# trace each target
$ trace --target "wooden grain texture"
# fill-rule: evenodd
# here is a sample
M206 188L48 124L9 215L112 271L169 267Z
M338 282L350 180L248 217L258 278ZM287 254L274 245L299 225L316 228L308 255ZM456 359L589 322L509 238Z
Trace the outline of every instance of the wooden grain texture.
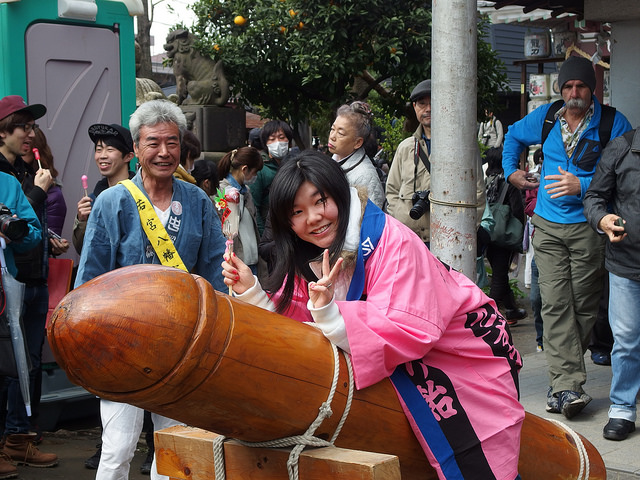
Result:
M329 478L336 480L401 480L399 461L395 456L331 447L315 449L307 449L302 452L299 462L299 477L306 480L325 480ZM217 434L194 428L177 426L156 433L156 460L159 473L179 480L208 480L215 479L212 443ZM287 470L288 450L284 449L253 448L243 446L231 439L224 444L225 470L227 480L237 480L250 478L258 480L288 480Z
M141 265L119 269L101 276L70 292L54 311L47 335L54 355L71 380L102 398L129 403L196 427L246 441L263 441L304 433L316 417L321 404L327 400L334 372L334 359L331 345L317 329L248 304L213 290L209 282L176 269L152 265ZM399 456L403 480L437 478L409 425L389 379L368 388L356 391L348 418L336 442L337 447ZM523 479L575 479L579 469L577 449L570 436L554 424L527 413L522 434L520 468ZM332 436L345 408L348 389L348 376L344 357L340 354L340 372L337 391L331 407L334 414L316 430L316 436L327 440ZM606 479L604 464L594 447L586 441L591 463L591 479Z
M556 424L528 412L527 411L522 430L519 463L519 470L523 480L547 479L552 480L566 480L577 479L580 471L580 458L575 441L568 431ZM605 464L596 448L585 438L577 433L585 448L588 458L590 474L589 479L598 480L607 480L607 474Z

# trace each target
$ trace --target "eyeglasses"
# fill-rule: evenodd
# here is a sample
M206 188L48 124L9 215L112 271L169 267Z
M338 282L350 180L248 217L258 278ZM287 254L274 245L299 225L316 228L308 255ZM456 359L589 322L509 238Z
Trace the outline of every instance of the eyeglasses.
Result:
M18 123L13 125L16 127L19 127L23 129L25 133L29 133L33 130L35 130L39 129L39 125L34 123L33 124L25 123Z

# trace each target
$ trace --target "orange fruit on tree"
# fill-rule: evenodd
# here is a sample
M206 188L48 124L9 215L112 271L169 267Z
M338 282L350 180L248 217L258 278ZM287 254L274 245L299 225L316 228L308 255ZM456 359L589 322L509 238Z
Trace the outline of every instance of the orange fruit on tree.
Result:
M397 51L398 50L394 47L392 47L391 49L390 47L390 52L391 54L395 54Z
M213 49L216 51L219 51L220 50L220 46L218 44L214 44L216 45L213 45Z
M247 20L241 15L239 15L234 18L234 23L239 26L241 26L245 24Z
M303 22L299 22L299 24L295 27L297 30L301 30L304 26L304 23Z
M289 10L289 14L292 18L298 13L296 12L292 9Z
M280 26L279 28L279 32L282 34L284 34L286 32L286 28L284 26Z

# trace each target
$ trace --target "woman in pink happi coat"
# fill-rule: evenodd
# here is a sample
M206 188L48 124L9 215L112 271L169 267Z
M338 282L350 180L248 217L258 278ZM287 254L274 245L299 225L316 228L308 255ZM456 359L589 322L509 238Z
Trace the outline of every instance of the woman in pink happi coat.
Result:
M330 341L351 354L357 389L363 389L390 376L409 421L430 462L443 479L513 480L519 478L517 471L521 428L525 412L518 400L518 373L522 359L513 345L506 322L490 299L465 276L449 268L432 255L415 233L368 201L365 194L349 186L340 166L315 151L304 151L281 168L273 182L270 195L270 218L277 250L275 268L264 290L249 268L236 257L226 258L222 265L226 285L232 285L235 296L252 304L304 321L314 321Z

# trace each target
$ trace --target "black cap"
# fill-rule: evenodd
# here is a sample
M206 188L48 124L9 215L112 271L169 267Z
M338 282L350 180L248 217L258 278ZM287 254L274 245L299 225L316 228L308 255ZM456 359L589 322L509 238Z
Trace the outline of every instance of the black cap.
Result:
M561 90L565 83L572 80L579 80L589 87L592 93L594 92L596 85L596 78L593 66L590 60L583 57L571 56L563 62L559 72L558 81Z
M414 102L426 96L431 96L431 80L427 79L419 83L412 91L410 97L410 102Z
M94 144L103 139L110 138L114 139L124 147L129 152L133 152L133 140L130 131L126 128L117 124L94 124L89 127L88 132L89 135Z

